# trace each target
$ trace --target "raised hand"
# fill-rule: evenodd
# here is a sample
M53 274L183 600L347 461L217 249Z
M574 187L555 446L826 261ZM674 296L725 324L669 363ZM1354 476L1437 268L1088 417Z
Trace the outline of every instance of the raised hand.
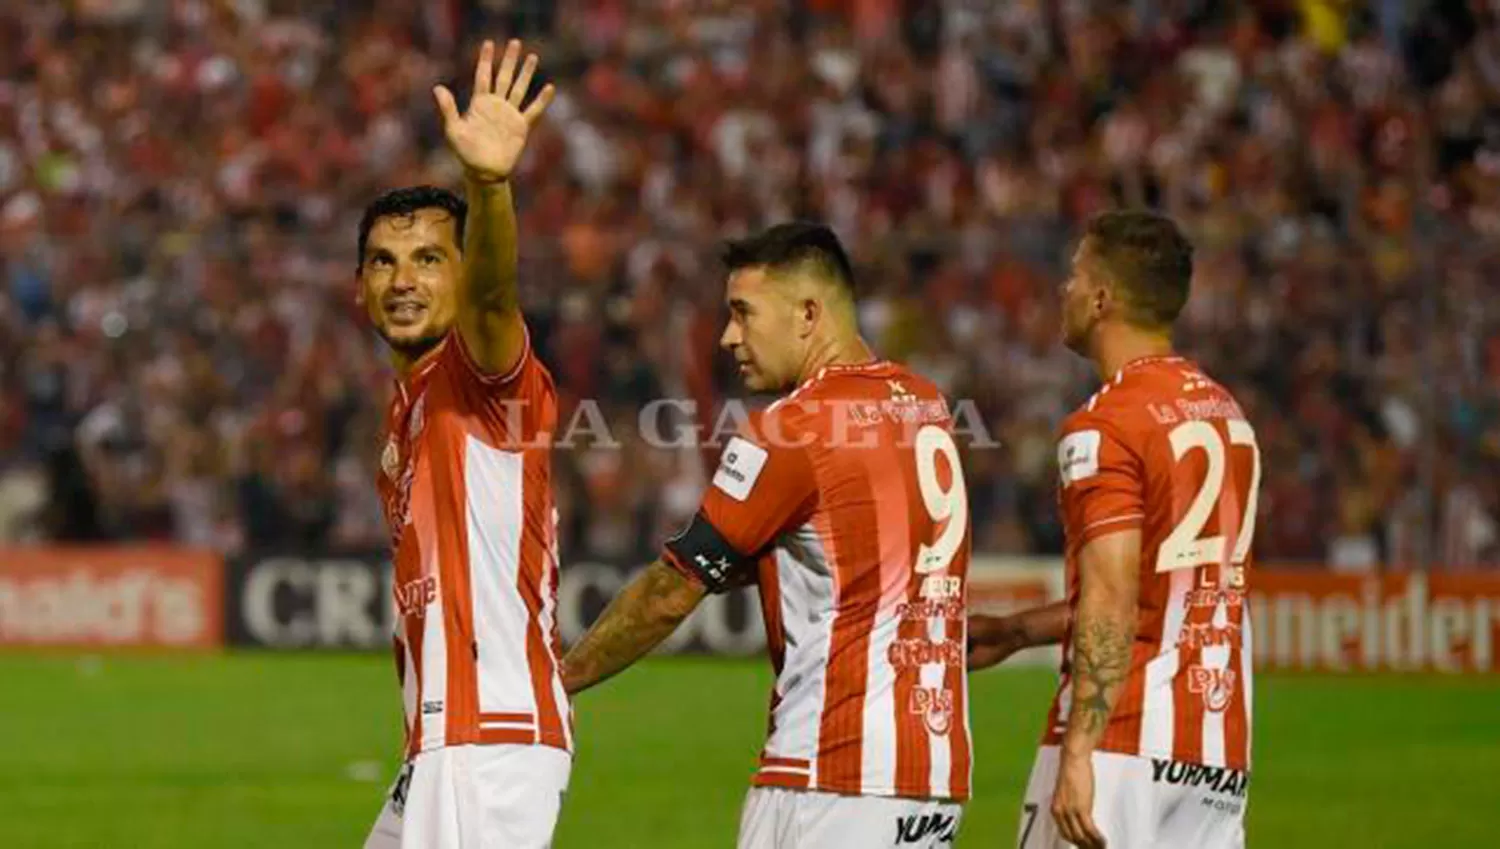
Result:
M551 102L555 93L553 85L545 85L523 112L522 108L538 62L536 54L528 54L523 63L519 62L521 47L520 40L509 40L497 74L493 71L494 42L485 40L475 68L474 89L467 111L460 114L453 93L441 84L432 90L442 116L447 143L473 179L490 182L506 180L516 167L530 132Z

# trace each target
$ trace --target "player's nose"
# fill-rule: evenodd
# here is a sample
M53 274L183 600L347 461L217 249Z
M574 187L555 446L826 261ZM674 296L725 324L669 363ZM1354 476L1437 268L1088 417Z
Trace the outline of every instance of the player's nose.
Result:
M721 335L720 344L722 349L732 352L735 348L741 344L741 337L734 322L729 322Z
M416 288L415 277L409 268L401 267L392 277L392 290L399 292L410 292Z

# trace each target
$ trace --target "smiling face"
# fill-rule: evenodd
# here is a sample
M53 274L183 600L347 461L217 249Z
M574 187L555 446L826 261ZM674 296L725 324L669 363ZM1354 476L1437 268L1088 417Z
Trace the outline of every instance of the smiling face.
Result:
M364 306L372 324L400 358L412 363L444 338L453 325L456 316L457 292L462 264L454 217L444 209L426 208L413 213L382 216L371 226L359 272L360 288L359 303Z

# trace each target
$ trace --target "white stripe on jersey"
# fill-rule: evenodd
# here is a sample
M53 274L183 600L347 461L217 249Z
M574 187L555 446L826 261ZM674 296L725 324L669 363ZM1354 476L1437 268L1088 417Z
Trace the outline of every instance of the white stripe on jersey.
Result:
M1219 765L1225 764L1226 746L1225 726L1227 714L1223 711L1204 710L1202 746L1202 758L1204 764ZM1209 669L1228 669L1231 647L1226 644L1203 647L1201 664ZM1225 629L1228 624L1227 603L1221 598L1216 605L1211 621L1214 628Z
M448 674L446 636L444 624L445 611L440 590L432 603L426 607L423 623L423 631L420 691L421 702L417 707L421 720L421 750L446 745L446 722ZM432 574L440 580L439 574L435 569Z
M403 673L401 683L404 716L409 723L419 716L419 689L420 683L417 665L405 627L405 617L397 615L395 631L399 646ZM390 598L394 599L394 594L387 594Z
M1180 668L1180 651L1178 645L1186 613L1186 598L1192 587L1196 573L1193 569L1178 569L1171 573L1169 594L1164 612L1160 654L1147 663L1145 673L1140 744L1141 752L1147 754L1170 754L1174 746L1174 728L1175 714L1173 682Z
M528 662L527 633L530 617L517 589L522 528L524 520L523 455L496 449L469 435L466 439L464 468L470 573L474 634L480 650L476 665L478 713L526 713L535 717L537 709Z
M876 611L870 635L867 657L867 673L862 712L862 781L866 789L883 791L896 786L896 746L898 739L895 697L895 668L890 659L889 650L898 633L899 621L895 606L882 605Z
M929 744L929 787L932 797L947 797L950 793L950 777L952 766L951 742L948 736L928 733L927 737ZM940 663L922 665L919 676L921 686L931 688L928 692L939 692L944 690L947 667ZM932 643L940 645L946 640L946 620L935 616L929 623L929 635Z
M810 770L786 766L765 767L761 770L807 774L815 781L826 687L827 659L831 644L834 619L833 584L825 553L816 529L810 523L783 537L776 550L780 610L786 646L783 668L776 685L780 700L772 717L774 730L765 747L768 756L809 761ZM796 689L790 693L782 688L788 684Z

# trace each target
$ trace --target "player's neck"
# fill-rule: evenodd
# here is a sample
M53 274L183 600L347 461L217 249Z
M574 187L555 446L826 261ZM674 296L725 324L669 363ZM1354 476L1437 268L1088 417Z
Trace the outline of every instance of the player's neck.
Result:
M815 345L811 348L798 378L799 385L827 366L860 365L876 361L876 356L864 340L856 335L851 337L830 339Z
M1092 358L1101 380L1108 381L1129 363L1142 358L1173 355L1174 351L1170 336L1125 325L1100 328L1095 343Z
M415 359L399 352L393 350L391 354L391 362L396 374L398 380L405 383L413 369L415 363Z
M438 348L438 344L433 344L418 350L402 349L394 347L390 348L391 362L398 380L404 384L424 363L431 361L431 357Z

